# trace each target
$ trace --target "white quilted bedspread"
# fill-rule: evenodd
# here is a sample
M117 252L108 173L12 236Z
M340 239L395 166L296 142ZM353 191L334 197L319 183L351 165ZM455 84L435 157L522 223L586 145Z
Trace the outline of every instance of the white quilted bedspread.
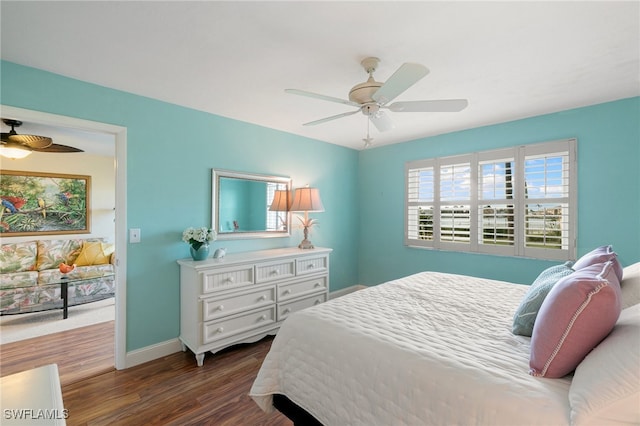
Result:
M249 393L263 410L272 411L272 393L283 394L313 415L326 426L366 425L558 425L569 424L568 379L536 378L528 374L529 338L512 335L511 328L513 314L526 290L526 286L465 276L428 272L424 272L353 293L291 315L280 329Z

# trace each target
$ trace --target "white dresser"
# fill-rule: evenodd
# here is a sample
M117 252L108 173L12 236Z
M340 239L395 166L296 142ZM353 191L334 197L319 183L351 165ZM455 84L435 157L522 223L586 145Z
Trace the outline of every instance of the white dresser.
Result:
M205 352L215 352L234 344L254 342L269 334L275 334L280 325L292 312L316 305L328 300L329 282L329 255L332 249L322 248L303 250L296 247L229 254L221 259L210 258L204 261L180 260L181 316L180 339L184 350L188 348L195 353L198 366L202 366Z

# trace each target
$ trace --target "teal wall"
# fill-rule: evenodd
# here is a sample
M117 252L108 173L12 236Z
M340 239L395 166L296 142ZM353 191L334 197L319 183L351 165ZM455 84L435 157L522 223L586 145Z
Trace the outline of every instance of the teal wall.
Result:
M180 240L182 231L189 226L208 226L211 222L211 168L290 176L296 187L309 184L320 189L326 211L310 215L320 221L310 236L315 245L332 247L330 284L332 292L358 283L372 285L423 270L448 271L530 284L541 269L553 263L538 260L409 248L403 245L404 165L407 161L573 137L578 138L578 256L601 244L613 244L624 265L640 260L640 129L640 97L382 147L357 151L110 89L2 61L1 66L0 104L123 126L127 128L127 227L142 229L142 243L127 246L127 352L175 338L179 332L179 271L175 260L188 256L188 246ZM292 238L214 242L213 248L224 247L233 252L298 245L302 230L294 229Z
M431 270L467 274L522 283L531 283L542 269L554 263L530 259L418 249L404 246L404 163L409 161L575 137L578 141L578 257L599 245L612 244L624 266L640 260L640 97L613 102L458 132L362 151L360 155L358 212L360 225L359 254L359 279L362 284L371 285L424 270Z
M211 222L211 167L270 175L286 175L292 178L295 187L308 184L319 188L326 211L312 214L320 222L310 237L316 246L332 247L330 286L332 291L357 284L357 214L352 205L357 196L357 151L110 89L3 61L1 65L0 104L127 127L127 227L142 229L142 243L127 245L127 352L176 338L179 333L179 271L176 259L188 257L188 245L181 241L182 230L190 226L209 226ZM229 252L235 252L297 245L302 238L302 229L294 229L291 238L278 238L213 242L213 249L226 246Z

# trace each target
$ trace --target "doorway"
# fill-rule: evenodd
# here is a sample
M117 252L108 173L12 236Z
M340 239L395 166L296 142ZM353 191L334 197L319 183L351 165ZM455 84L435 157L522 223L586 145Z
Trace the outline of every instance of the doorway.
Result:
M2 116L18 119L26 123L36 123L41 125L71 129L75 129L87 132L93 132L112 136L115 144L115 230L114 241L116 254L115 313L114 363L116 369L126 369L126 247L126 156L127 134L125 127L91 121L8 106L1 105Z

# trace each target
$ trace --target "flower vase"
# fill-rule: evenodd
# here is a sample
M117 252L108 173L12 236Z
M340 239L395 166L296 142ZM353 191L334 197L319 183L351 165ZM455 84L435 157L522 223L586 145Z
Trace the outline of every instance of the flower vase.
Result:
M207 244L202 244L199 248L195 249L193 245L190 245L190 253L194 261L206 260L209 254L209 245Z

